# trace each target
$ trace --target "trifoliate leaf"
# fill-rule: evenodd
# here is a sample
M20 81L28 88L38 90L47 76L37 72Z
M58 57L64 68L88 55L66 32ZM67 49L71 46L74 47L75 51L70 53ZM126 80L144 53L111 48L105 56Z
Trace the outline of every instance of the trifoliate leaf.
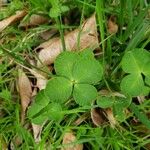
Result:
M33 102L29 108L28 113L28 117L31 118L41 111L43 108L47 106L50 101L48 98L48 97L45 96L44 91L45 90L41 90L36 96L34 102L34 104Z
M95 59L83 58L79 59L75 64L73 70L73 76L74 80L78 83L82 83L95 84L101 80L102 79L103 71L101 64Z
M143 80L141 75L139 74L129 74L131 75L127 75L126 78L125 76L121 82L121 90L126 94L134 97L135 96L143 95L143 89L145 88Z
M113 106L114 101L114 97L100 96L97 98L97 105L102 108L108 108Z
M46 109L47 109L47 115L49 119L56 121L60 121L63 117L64 116L62 112L62 109L61 104L57 103L50 103Z
M79 57L77 53L73 52L62 52L56 59L54 65L55 70L57 75L62 76L64 76L72 80L73 67L74 63L78 60L78 56Z
M82 106L89 105L91 105L92 101L96 99L97 95L97 91L95 87L91 85L87 84L75 84L73 94L73 98L75 99L76 103Z
M150 53L143 49L134 49L134 50L126 52L122 60L122 66L123 70L127 73L139 73L139 74L144 71L144 67L146 63L147 64L149 62L150 58Z
M68 100L71 95L72 91L72 83L67 79L63 77L56 77L54 78L53 78L50 80L49 81L47 84L45 91L45 95L49 97L47 98L49 98L51 102L62 103L63 103Z

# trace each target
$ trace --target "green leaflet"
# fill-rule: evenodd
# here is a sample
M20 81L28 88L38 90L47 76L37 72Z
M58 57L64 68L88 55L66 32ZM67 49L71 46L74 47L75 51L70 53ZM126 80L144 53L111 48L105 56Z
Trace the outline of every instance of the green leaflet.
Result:
M41 90L36 96L34 101L29 108L28 113L28 117L31 118L41 111L41 110L47 106L50 101L48 98L48 97L45 96L44 91L45 90Z
M97 83L102 79L103 71L102 67L98 61L94 59L84 58L82 58L78 60L74 66L73 71L73 76L74 80L78 83L82 83L95 84Z
M46 110L47 108L47 115L50 120L59 121L64 117L62 116L64 116L62 112L62 108L61 104L57 103L51 103L47 106Z
M146 67L145 66L149 65L146 63L150 62L150 53L145 50L141 48L142 49L135 49L131 51L126 52L122 60L122 69L127 73L143 73L147 70L143 69ZM148 70L150 71L150 67Z
M141 75L139 74L130 74L123 78L120 86L122 91L127 95L129 94L130 95L134 97L135 96L144 94L143 93L143 89L145 88L143 80Z
M73 94L73 98L75 99L76 103L82 106L89 105L91 105L92 101L96 99L97 95L97 91L95 87L91 85L87 84L75 84Z
M66 102L69 98L71 96L72 90L72 83L67 79L63 77L55 77L51 79L50 79L48 83L47 84L45 91L46 96L47 95L51 102L62 103Z
M77 53L73 52L72 53L70 52L64 52L62 53L57 57L55 62L54 65L55 70L57 75L66 77L70 79L70 81L73 77L72 78L73 74L72 76L73 71L73 67L75 63L78 59L78 57L79 57Z
M146 87L144 82L143 79L142 74L146 77L145 82L148 83L148 79L150 76L150 53L147 51L143 49L139 48L138 50L138 48L131 51L126 52L122 60L122 68L126 73L130 73L122 79L121 84L121 90L127 95L129 95L135 97L139 95L147 95L149 91L150 91L148 87Z

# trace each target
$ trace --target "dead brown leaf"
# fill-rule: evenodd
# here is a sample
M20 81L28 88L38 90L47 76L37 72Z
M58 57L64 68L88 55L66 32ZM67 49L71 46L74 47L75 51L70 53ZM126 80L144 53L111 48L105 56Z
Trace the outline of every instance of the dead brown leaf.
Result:
M41 125L39 125L32 123L33 134L35 142L38 143L41 141L41 133L43 126Z
M0 33L2 31L8 26L14 22L15 22L21 19L26 15L26 11L22 10L23 11L17 11L16 14L9 17L1 21L0 22Z
M19 73L18 82L19 92L21 99L21 108L22 106L21 113L21 121L23 124L25 117L25 113L28 106L31 101L32 92L31 83L27 76L26 75L21 68L20 70L19 68Z
M102 126L105 122L106 124L106 117L103 110L99 108L92 108L91 111L91 118L94 124L94 125L98 126Z
M108 33L113 34L117 33L118 29L118 25L116 23L116 18L113 16L111 16L108 21L107 26L108 24Z
M34 14L32 15L31 15L28 21L24 21L19 24L19 27L24 27L24 28L29 26L32 27L30 26L35 26L46 23L50 20L49 19L43 16L35 14Z
M76 142L76 136L72 133L74 132L70 131L66 133L65 132L65 136L64 134L62 145L63 143L64 148L60 149L63 150L83 150L83 144L77 144L73 143Z
M79 28L69 33L64 37L66 48L67 51L73 51L78 49L78 37L80 33L80 44L79 48L81 51L81 49L97 47L98 45L97 29L96 24L95 14L93 15L83 23L81 29L81 33ZM37 66L41 66L41 62L44 64L49 65L54 62L55 58L63 51L61 40L60 38L54 38L40 45L35 49L38 50L40 49L39 56L40 61L39 61Z

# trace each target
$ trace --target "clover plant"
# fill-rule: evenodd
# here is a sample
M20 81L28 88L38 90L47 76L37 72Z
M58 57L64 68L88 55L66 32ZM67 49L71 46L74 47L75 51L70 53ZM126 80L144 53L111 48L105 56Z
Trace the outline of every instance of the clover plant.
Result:
M140 49L136 49L126 52L122 60L122 68L125 73L127 73L127 75L123 78L120 87L121 85L121 90L127 95L134 96L132 97L143 95L147 95L150 91L150 53L147 51L143 49L139 48Z
M50 117L51 115L51 119L57 120L55 119L57 118L58 120L62 118L57 116L63 116L61 111L64 104L72 97L78 105L83 106L90 106L93 100L97 98L98 94L97 89L93 86L99 83L102 79L103 74L103 70L102 66L94 57L94 56L93 52L89 50L85 50L85 51L79 53L75 52L64 52L59 55L54 63L54 67L56 74L57 75L49 80L45 89L39 92L35 99L35 101L29 109L28 113L28 117L33 120L31 121L39 124Z

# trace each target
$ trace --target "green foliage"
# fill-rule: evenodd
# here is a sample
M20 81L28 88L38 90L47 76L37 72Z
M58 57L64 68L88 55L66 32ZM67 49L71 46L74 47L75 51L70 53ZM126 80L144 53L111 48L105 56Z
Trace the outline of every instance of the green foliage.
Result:
M47 84L45 91L45 95L48 97L51 102L54 102L63 103L68 100L71 95L72 91L72 83L67 79L63 77L55 77L51 79L50 79Z
M75 99L76 103L82 106L89 105L91 105L92 100L95 100L98 94L97 95L97 91L95 87L89 84L76 84L74 85L73 98Z
M138 106L137 106L133 103L132 103L129 108L130 108L139 120L149 129L150 129L150 121L144 113L139 110Z
M56 72L56 77L54 77L48 81L46 88L37 95L35 99L35 103L31 106L28 112L28 117L35 123L41 123L45 120L49 118L51 120L53 115L50 114L56 114L53 120L57 120L59 117L62 118L60 114L57 115L57 110L61 110L59 104L64 104L72 95L75 101L75 102L81 106L89 106L93 103L91 102L96 99L97 95L98 95L97 90L94 86L94 84L96 84L100 81L102 80L103 70L101 64L95 59L92 51L90 50L86 50L83 52L78 53L72 52L64 52L59 55L54 63L54 67ZM44 110L46 109L51 108L47 111ZM49 113L51 117L47 117ZM49 103L53 103L50 105L49 107ZM55 103L57 105L51 105ZM44 115L41 115L41 111L42 113ZM43 116L43 118L40 117Z
M150 90L150 88L145 85L145 81L149 86L150 68L150 53L147 51L143 49L136 49L126 52L122 60L122 68L124 72L128 73L128 75L123 78L120 87L121 85L121 90L126 94L134 97L136 96L143 95L147 95ZM143 77L143 76L146 78L144 82Z
M49 0L49 2L52 6L51 10L50 8L49 16L53 18L56 18L60 16L61 14L62 13L68 11L69 9L66 5L62 5L62 3L58 0Z
M116 97L109 95L107 96L99 96L97 99L97 103L100 108L113 108L113 112L115 116L118 121L123 121L127 118L126 117L124 110L131 104L131 101L132 99L128 97L129 98Z

